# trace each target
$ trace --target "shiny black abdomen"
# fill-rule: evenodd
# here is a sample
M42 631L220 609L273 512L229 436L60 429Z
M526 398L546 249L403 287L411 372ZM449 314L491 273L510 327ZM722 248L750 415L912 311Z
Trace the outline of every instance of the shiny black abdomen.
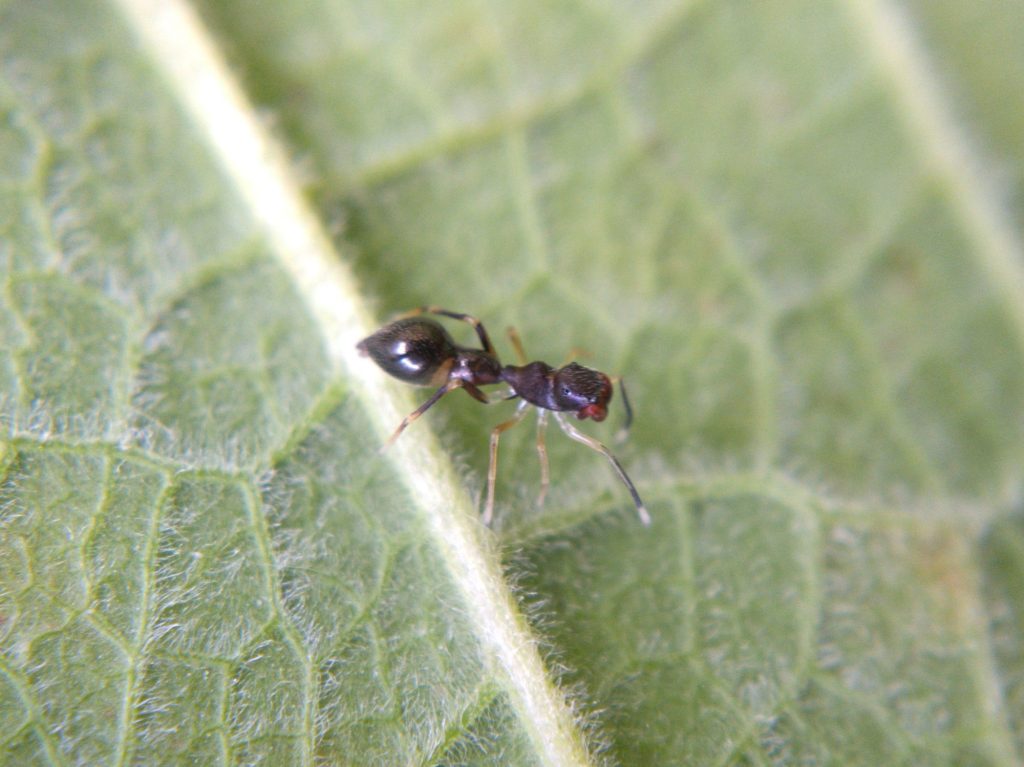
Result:
M390 323L359 343L358 348L373 359L386 373L405 382L420 385L442 385L458 349L448 333L437 321L423 317L409 317ZM443 375L438 375L444 366Z

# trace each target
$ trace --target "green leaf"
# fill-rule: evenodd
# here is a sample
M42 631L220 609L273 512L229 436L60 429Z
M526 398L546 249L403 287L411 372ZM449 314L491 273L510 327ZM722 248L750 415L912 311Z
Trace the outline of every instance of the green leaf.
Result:
M1024 237L1024 68L1020 4L903 3L497 3L211 2L0 0L0 468L0 764L534 765L1017 764L1024 753ZM510 416L511 403L482 408L459 394L445 399L383 455L377 448L424 394L397 386L355 353L354 343L390 314L430 302L479 316L511 360L502 327L515 324L531 356L557 364L576 347L590 366L625 375L637 417L629 443L614 446L655 518L647 529L603 458L549 428L552 487L545 507L536 507L539 473L530 425L502 437L494 532L476 523L491 427ZM583 429L610 441L621 410Z

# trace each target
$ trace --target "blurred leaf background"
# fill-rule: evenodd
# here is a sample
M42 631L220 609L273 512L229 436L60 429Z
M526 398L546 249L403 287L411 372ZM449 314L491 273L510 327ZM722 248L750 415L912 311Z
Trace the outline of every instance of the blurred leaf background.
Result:
M517 326L532 357L559 364L574 346L589 365L626 376L638 417L630 441L617 449L656 519L646 530L603 459L550 430L553 488L544 510L534 505L539 480L531 426L509 432L502 445L495 538L507 579L573 719L580 763L636 765L900 764L1015 765L1024 753L1024 511L1021 506L1024 448L1024 109L1024 9L1018 2L751 2L222 0L194 4L262 119L306 179L306 193L380 318L429 302L480 316L509 358L504 327ZM117 3L0 0L0 367L3 481L0 502L0 764L547 764L544 725L516 703L405 480L427 469L378 458L372 414L327 353L328 337L176 89L160 61ZM413 428L435 429L471 495L484 487L487 433L512 407L484 408L453 394ZM610 440L621 411L587 431Z

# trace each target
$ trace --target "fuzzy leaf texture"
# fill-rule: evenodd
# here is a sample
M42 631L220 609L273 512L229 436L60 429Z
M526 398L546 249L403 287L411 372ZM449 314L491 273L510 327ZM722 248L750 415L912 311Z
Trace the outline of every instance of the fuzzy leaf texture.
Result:
M312 257L273 236L300 218L287 206L263 216L231 146L210 139L221 122L201 99L206 79L182 77L143 0L0 0L0 739L0 765L1018 765L1024 756L1024 384L1024 7L1018 2L846 1L498 0L203 0L189 7L244 94L243 114L290 158L292 188L362 287L341 330L329 324L301 275ZM425 399L346 359L373 321L428 302L480 316L510 361L504 327L515 324L531 357L559 365L575 347L582 362L625 377L638 418L628 442L614 447L648 503L654 523L645 529L604 458L548 428L553 487L542 510L532 419L503 436L493 534L474 522L487 467L487 433L513 409L449 395L383 456L377 451L397 413ZM610 441L623 415L617 398L607 422L580 427ZM469 344L471 329L452 322L452 334Z

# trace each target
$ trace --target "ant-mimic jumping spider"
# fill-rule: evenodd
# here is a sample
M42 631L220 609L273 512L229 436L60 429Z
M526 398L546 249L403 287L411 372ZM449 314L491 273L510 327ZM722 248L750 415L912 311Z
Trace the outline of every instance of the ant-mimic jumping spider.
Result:
M613 379L603 373L572 362L556 369L540 361L528 362L518 335L511 327L508 332L521 365L502 365L482 323L472 316L432 306L417 308L379 330L356 345L361 353L369 356L388 374L410 384L439 387L429 399L403 419L385 445L392 444L408 426L448 393L460 388L485 405L490 402L480 386L504 383L512 390L505 399L522 398L513 417L497 425L491 432L487 498L483 518L484 524L490 524L493 513L498 444L501 433L519 423L530 405L538 408L538 428L536 445L541 465L541 488L537 505L543 504L549 485L549 469L544 435L548 412L552 413L562 430L571 438L603 454L628 489L643 524L650 525L650 517L633 483L617 459L604 444L580 432L565 418L564 413L573 412L580 419L604 420L613 394ZM476 349L459 346L438 321L421 315L429 313L467 322L475 329L483 348ZM632 413L621 378L619 382L626 416L622 434L629 430Z

